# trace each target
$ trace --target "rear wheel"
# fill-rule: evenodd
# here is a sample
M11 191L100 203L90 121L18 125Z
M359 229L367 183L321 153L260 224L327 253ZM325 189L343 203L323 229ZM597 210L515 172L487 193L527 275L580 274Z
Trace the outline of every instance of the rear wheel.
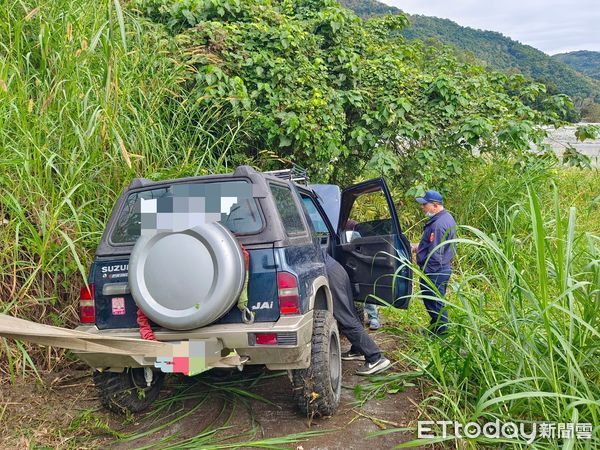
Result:
M152 372L152 376L149 386L143 368L129 368L120 373L114 372L105 372L95 371L93 377L94 381L101 403L107 408L118 413L135 412L140 412L148 408L157 398L164 380L164 374L161 372Z
M313 320L313 330L311 356L311 366L305 369L297 369L292 371L292 379L294 390L294 396L300 411L310 417L330 416L334 414L338 407L340 401L342 372L339 334L336 322L332 314L325 310L315 310Z

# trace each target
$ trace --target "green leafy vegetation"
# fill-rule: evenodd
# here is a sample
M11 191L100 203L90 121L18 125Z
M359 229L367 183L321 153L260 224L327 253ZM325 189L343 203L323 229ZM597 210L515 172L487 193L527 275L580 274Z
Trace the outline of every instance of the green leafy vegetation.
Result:
M540 142L543 136L534 125L544 122L559 124L571 111L570 100L563 96L546 96L544 85L529 82L520 75L511 76L488 72L479 66L457 60L449 49L428 47L419 42L408 42L392 32L404 29L408 20L402 15L374 19L364 22L332 1L297 1L275 6L259 0L251 2L217 2L223 9L200 2L138 1L134 7L163 25L184 48L185 63L197 71L185 83L190 100L212 107L215 102L244 123L247 131L237 139L245 148L245 154L264 168L283 158L308 167L315 178L347 181L359 176L365 167L384 168L396 175L406 189L419 178L447 179L460 172L462 162L476 148L484 152L514 153L528 149L531 141ZM420 170L434 159L437 163L435 174ZM526 104L543 101L543 108L535 109Z
M590 77L600 81L600 52L582 50L567 53L557 54L552 56L554 59L559 60L572 67L578 71Z
M410 26L401 33L409 40L418 39L434 46L436 42L453 46L459 50L460 58L471 60L475 59L487 67L509 73L517 72L545 84L551 93L565 93L573 98L583 118L594 121L600 120L596 106L600 100L600 85L595 78L593 68L598 69L596 52L575 52L571 55L551 57L539 50L511 39L499 33L465 27L447 19L417 15L410 15ZM403 14L400 9L388 6L374 0L342 0L342 4L356 11L360 16L365 18L384 14Z
M408 40L399 33L409 25L406 15L375 17L365 21L330 0L248 0L138 0L126 3L59 0L41 5L34 2L5 0L0 14L0 312L61 326L75 325L77 293L118 192L134 177L164 178L226 172L242 162L266 171L294 162L309 168L313 180L345 184L384 173L393 189L405 228L416 241L421 219L410 197L430 186L442 191L458 222L462 224L457 269L448 301L455 326L448 344L426 342L413 331L419 320L418 304L405 313L392 313L399 321L395 331L414 344L396 357L413 366L409 376L381 380L361 392L370 396L394 394L410 383L422 383L429 399L420 407L426 414L466 420L499 419L598 422L598 312L598 170L561 168L553 155L537 156L528 152L533 142L543 149L543 124L559 126L574 113L570 99L520 74L494 72L444 46ZM0 344L1 375L13 377L66 362L62 350L43 354L34 346ZM188 446L231 445L214 441L210 429L180 444ZM597 137L597 127L584 127L578 133L579 139ZM289 444L294 439L262 442L265 447ZM91 416L81 416L103 431L106 427ZM180 391L172 401L186 400ZM242 392L226 385L229 394Z
M576 70L596 80L600 80L600 53L589 51L578 51L569 53L553 55L552 58L560 61L572 67ZM596 122L600 121L600 105L597 100L597 95L595 101L589 97L578 101L578 106L581 112L581 116L591 121Z
M563 170L556 172L544 166L530 166L524 171L501 165L474 168L471 181L461 178L456 189L461 191L450 207L463 225L457 238L459 261L446 302L453 327L446 341L425 339L408 328L422 323L413 314L391 313L402 325L395 332L414 341L397 356L408 365L410 372L382 377L364 391L384 390L418 378L419 373L433 384L424 386L426 400L420 405L431 420L456 420L461 423L512 422L528 424L539 422L589 423L596 427L599 423L600 373L595 362L600 354L600 317L593 306L599 299L600 224L595 217L598 209L597 193L600 188L597 171ZM460 440L466 448L478 448L487 444L483 438ZM561 442L574 448L585 448L586 441L573 439ZM546 448L558 448L559 441L543 441ZM511 443L516 449L527 444L516 440ZM423 444L417 441L406 446Z
M399 14L403 12L400 9L375 0L341 0L340 4L354 11L360 18L369 18L375 16L380 16L390 14Z

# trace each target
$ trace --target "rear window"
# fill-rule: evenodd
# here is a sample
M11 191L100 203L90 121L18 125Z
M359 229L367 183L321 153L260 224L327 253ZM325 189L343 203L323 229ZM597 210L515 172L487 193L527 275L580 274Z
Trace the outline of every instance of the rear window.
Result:
M274 184L270 184L271 191L272 191L276 206L281 217L285 230L288 235L303 233L305 230L300 214L298 210L291 191L288 187Z
M124 244L133 243L140 236L143 222L144 228L167 229L185 229L207 221L217 221L234 233L240 235L256 233L262 229L263 223L256 200L252 196L252 189L249 183L242 181L226 181L222 182L181 184L133 193L128 196L122 208L110 238L112 244Z

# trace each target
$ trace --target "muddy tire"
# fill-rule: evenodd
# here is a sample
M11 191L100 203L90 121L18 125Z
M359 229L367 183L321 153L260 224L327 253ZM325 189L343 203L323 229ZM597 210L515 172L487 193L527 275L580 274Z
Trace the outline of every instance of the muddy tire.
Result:
M110 410L124 415L127 411L134 413L140 412L148 408L157 398L164 380L164 374L161 372L153 372L153 377L150 386L147 386L144 375L144 369L137 368L133 369L125 369L122 373L110 372L104 372L94 371L93 378L102 405Z
M299 409L304 414L309 417L333 416L339 405L341 392L341 381L342 375L340 341L336 322L332 314L325 310L314 310L311 356L311 366L305 369L297 369L292 371L292 382L294 390L294 396Z

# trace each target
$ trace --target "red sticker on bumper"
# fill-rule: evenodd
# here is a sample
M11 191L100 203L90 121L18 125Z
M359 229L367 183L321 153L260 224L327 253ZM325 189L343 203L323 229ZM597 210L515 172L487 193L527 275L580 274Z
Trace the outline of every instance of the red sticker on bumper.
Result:
M122 297L115 297L113 298L112 299L112 314L115 315L125 315L126 312L125 307L125 299Z

